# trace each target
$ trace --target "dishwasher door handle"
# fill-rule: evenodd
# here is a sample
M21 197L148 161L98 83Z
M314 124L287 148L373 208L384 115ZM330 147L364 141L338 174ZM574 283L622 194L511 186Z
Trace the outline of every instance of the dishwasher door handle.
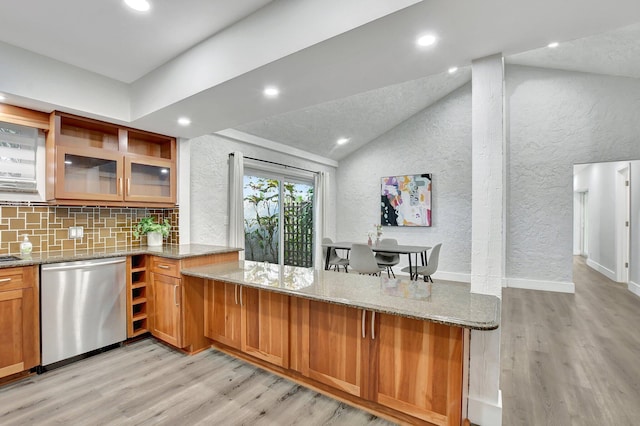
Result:
M76 264L70 265L55 266L49 265L43 265L42 268L43 271L52 271L63 270L78 269L82 269L86 267L91 268L98 266L108 265L113 264L124 263L126 259L122 259L114 260L110 260L102 262L89 261L92 263L87 262L87 264L74 262Z

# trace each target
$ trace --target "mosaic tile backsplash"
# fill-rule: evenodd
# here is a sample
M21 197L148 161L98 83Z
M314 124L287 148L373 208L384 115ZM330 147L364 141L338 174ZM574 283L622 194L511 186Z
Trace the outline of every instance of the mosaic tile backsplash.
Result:
M74 249L101 249L105 248L146 245L146 236L137 240L133 238L133 228L139 219L148 215L154 216L160 221L167 217L172 225L169 237L165 238L165 244L179 244L179 230L178 226L179 208L160 209L140 208L76 207L49 206L45 204L0 202L0 254L18 254L23 235L27 234L33 245L33 252L39 252ZM84 227L84 236L80 239L68 239L68 227Z

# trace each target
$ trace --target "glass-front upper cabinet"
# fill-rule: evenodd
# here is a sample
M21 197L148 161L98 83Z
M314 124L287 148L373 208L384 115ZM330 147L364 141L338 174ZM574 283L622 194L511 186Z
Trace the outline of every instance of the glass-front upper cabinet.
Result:
M123 167L123 155L117 152L97 149L85 148L58 147L57 154L57 165L58 177L56 181L56 197L67 199L121 201L123 185L122 175Z
M175 203L176 199L175 188L175 177L174 163L169 161L163 160L137 159L134 157L128 157L125 161L125 201Z
M88 200L96 200L95 205L106 204L114 206L152 206L167 207L175 205L177 180L176 165L176 139L171 137L125 127L54 111L50 118L52 124L47 140L47 200L61 204L86 205Z

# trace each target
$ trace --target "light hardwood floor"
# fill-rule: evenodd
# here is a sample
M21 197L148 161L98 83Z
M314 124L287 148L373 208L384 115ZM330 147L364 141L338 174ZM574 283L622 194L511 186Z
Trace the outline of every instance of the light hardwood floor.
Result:
M575 295L516 289L504 289L502 305L501 387L503 395L503 426L531 425L547 425L616 426L640 424L640 298L629 292L626 285L613 282L587 266L582 258L576 256L574 263Z
M33 376L0 388L0 425L163 425L387 425L392 424L367 413L326 397L216 351L208 350L193 356L186 356L152 339L146 339L48 372L39 376Z

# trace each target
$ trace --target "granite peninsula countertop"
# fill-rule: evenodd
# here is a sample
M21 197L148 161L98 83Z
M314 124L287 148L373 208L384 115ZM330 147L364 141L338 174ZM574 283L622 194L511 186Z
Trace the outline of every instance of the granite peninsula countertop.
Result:
M182 245L163 245L162 247L132 246L126 246L103 249L64 250L58 251L38 252L34 252L28 255L0 255L0 257L7 256L15 256L19 260L4 261L0 262L0 268L4 268L22 266L94 259L134 255L139 254L148 254L178 260L192 257L241 251L241 249L237 248L222 246L197 244L186 244Z
M211 279L258 288L309 299L345 305L358 308L478 330L490 330L499 328L500 316L500 299L494 296L470 293L470 285L462 283L426 283L422 281L411 281L407 278L390 279L384 276L376 277L290 266L281 266L264 262L244 261L234 261L225 263L187 268L182 269L182 274L207 279Z

